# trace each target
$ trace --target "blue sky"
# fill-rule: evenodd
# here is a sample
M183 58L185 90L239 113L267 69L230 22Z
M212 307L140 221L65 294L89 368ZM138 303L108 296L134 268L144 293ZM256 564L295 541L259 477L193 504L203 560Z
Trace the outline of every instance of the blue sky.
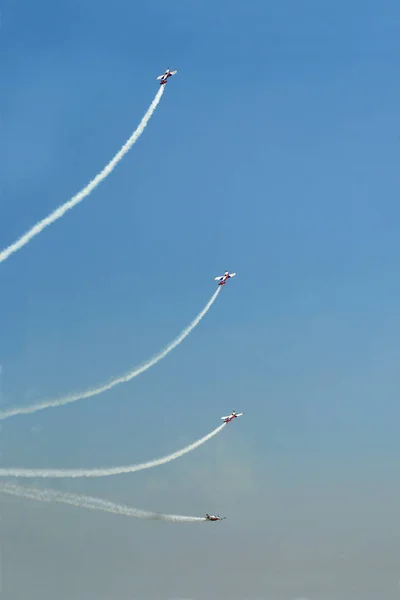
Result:
M191 598L290 600L365 600L398 598L398 568L393 558L399 551L398 419L399 305L399 110L400 8L397 2L224 2L133 2L4 0L1 10L0 39L2 53L0 243L3 248L87 184L133 132L157 91L156 76L169 66L177 69L145 133L113 173L90 197L0 266L0 353L3 404L21 404L101 383L152 356L190 322L214 291L213 277L228 269L239 272L192 335L169 357L137 380L91 400L2 423L1 466L94 466L129 463L169 452L205 434L231 409L243 410L246 416L195 453L163 468L127 477L87 482L56 482L53 487L95 494L142 508L190 514L218 512L229 517L219 528L193 528L125 520L66 508L3 501L3 593L7 599L28 594L34 599Z

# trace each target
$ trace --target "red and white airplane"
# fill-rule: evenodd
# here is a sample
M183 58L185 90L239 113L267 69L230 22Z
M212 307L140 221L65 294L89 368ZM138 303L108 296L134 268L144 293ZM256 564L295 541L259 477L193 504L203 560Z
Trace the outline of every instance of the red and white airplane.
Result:
M160 80L160 85L165 85L167 82L169 77L175 75L177 72L177 70L172 71L168 68L165 72L165 73L157 77L157 80Z
M210 521L218 521L226 519L226 517L221 517L218 515L212 515L206 514L205 520Z
M236 411L232 411L230 415L229 416L225 416L221 418L225 423L229 423L230 422L234 419L243 415L243 413L236 413Z
M236 276L236 273L229 273L229 271L226 271L223 276L221 276L215 277L215 281L219 281L219 284L217 285L224 285L228 279L233 277Z

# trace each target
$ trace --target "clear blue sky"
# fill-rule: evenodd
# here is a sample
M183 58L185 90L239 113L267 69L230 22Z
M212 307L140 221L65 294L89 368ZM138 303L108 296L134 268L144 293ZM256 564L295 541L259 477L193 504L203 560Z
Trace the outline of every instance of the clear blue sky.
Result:
M201 450L163 468L126 477L87 482L49 482L49 486L91 494L158 511L226 514L228 519L217 527L178 526L90 514L76 509L5 500L2 504L4 598L103 600L194 598L224 600L369 600L398 598L398 504L400 311L399 307L400 5L395 0L231 2L62 0L5 0L1 7L0 40L2 54L0 244L3 248L83 187L105 165L134 130L158 89L155 78L169 66L177 69L145 133L111 176L84 202L0 266L0 353L3 404L21 404L101 383L143 361L167 344L199 311L215 290L213 277L228 269L238 271L200 326L172 355L138 379L92 400L4 422L1 431L1 466L99 466L134 462L169 452L205 434L232 408L246 414Z

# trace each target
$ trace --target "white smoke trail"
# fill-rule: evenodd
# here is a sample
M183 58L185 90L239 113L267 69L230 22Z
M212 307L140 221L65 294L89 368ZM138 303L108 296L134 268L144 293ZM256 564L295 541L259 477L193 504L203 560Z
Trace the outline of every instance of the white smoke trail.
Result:
M97 510L112 513L118 515L147 519L168 521L173 522L205 522L206 518L178 515L162 514L148 511L140 510L124 505L117 504L112 502L87 496L61 492L55 490L47 489L27 488L15 485L8 484L0 485L0 493L38 501L62 503L91 510Z
M52 223L61 218L66 212L70 210L82 201L87 196L109 175L142 134L157 106L160 101L165 87L161 86L149 108L137 128L123 146L101 172L96 175L92 181L84 188L73 197L55 210L49 215L37 223L27 232L15 242L0 252L0 263L5 261L11 255L19 250Z
M37 478L82 478L111 476L135 472L152 468L171 462L194 450L209 440L220 432L226 426L225 422L209 434L182 449L164 457L137 464L125 466L119 466L107 468L87 469L34 469L12 468L4 468L0 469L0 477Z
M199 323L209 310L219 294L221 287L218 287L216 291L203 309L184 331L176 338L163 350L145 363L129 372L95 388L60 398L41 402L33 405L11 408L4 411L0 411L0 421L17 415L34 413L44 409L58 407L84 399L90 398L109 390L119 384L128 382L149 369L165 357L183 341Z

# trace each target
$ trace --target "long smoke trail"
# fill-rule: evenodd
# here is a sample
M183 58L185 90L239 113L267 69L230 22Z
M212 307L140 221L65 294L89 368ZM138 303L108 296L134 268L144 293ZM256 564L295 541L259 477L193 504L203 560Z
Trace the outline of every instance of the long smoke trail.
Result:
M68 201L60 206L49 215L37 223L28 231L14 243L4 249L0 253L0 263L4 261L24 246L33 238L54 222L62 217L65 213L73 208L78 204L94 190L113 170L142 134L150 119L161 99L165 86L161 86L149 108L135 131L113 158L89 183L89 184Z
M117 385L128 382L149 369L165 357L183 341L199 323L209 310L216 299L221 289L219 286L216 291L203 309L191 323L188 327L163 350L145 363L129 372L97 387L61 398L41 402L33 405L11 408L0 412L0 421L17 415L34 413L41 410L58 407L84 399L93 397L111 389Z
M206 518L178 515L163 514L153 512L135 509L135 508L87 496L61 492L49 489L27 488L15 485L8 484L0 485L0 493L38 501L62 503L91 510L97 510L112 513L118 515L155 520L160 520L174 522L205 522Z
M119 466L107 468L87 469L34 469L12 468L4 468L0 469L0 477L37 478L83 478L112 476L122 474L131 473L156 467L173 461L194 450L209 440L220 432L227 425L224 423L207 435L182 449L163 457L142 463L125 466Z

